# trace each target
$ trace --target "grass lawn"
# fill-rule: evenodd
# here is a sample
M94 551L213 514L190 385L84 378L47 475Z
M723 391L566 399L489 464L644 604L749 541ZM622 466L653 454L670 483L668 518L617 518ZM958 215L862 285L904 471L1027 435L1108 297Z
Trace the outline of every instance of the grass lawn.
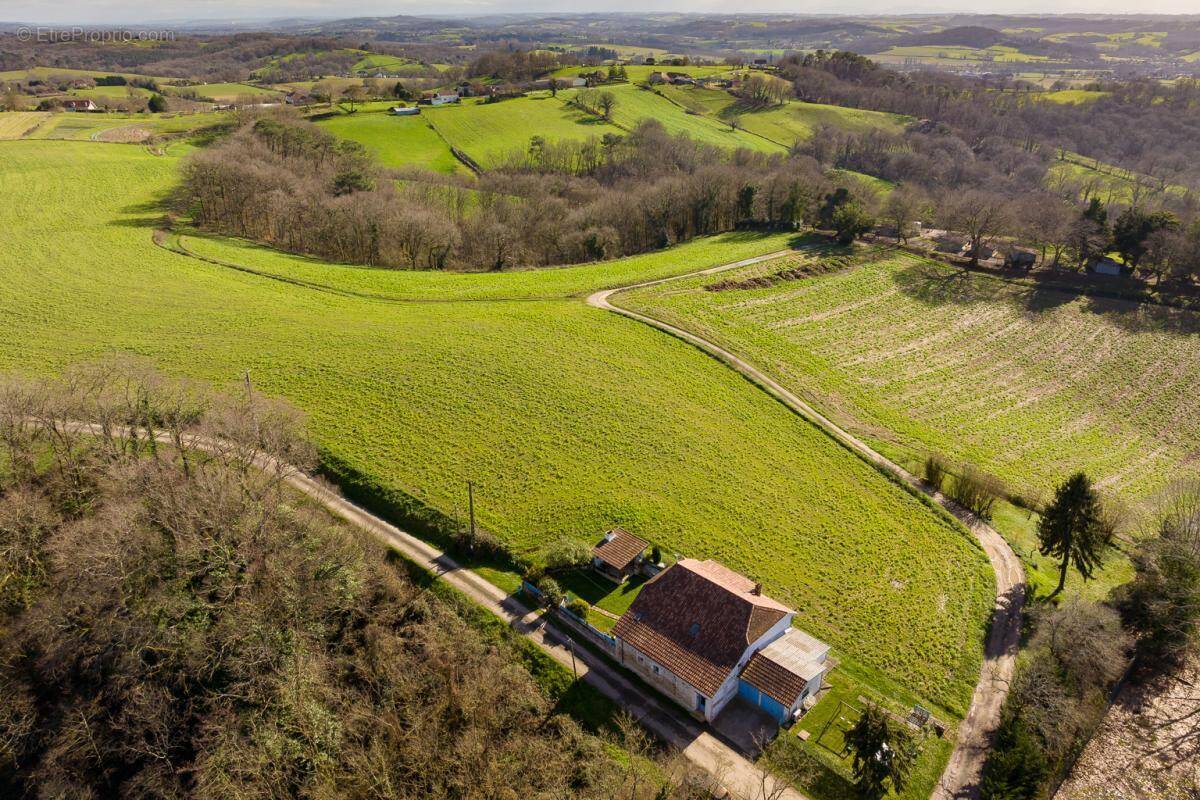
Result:
M788 730L783 730L768 748L761 763L770 765L782 775L802 776L793 782L814 800L842 800L855 795L850 757L844 754L844 734L855 724L864 706L863 698L879 703L899 718L906 717L912 706L881 695L870 686L836 667L826 678L830 688L821 696L817 705ZM909 777L909 783L901 794L888 796L914 800L929 798L952 748L952 733L941 739L930 730L924 739L920 754ZM801 742L797 734L806 730L810 739Z
M580 141L610 133L621 134L621 130L594 117L567 106L559 99L547 95L519 98L493 103L464 103L423 110L422 117L451 145L466 153L483 167L498 165L509 153L526 151L533 136L542 136L549 140L573 140Z
M606 611L619 617L627 610L639 593L646 580L643 576L634 576L621 584L617 584L599 575L590 569L585 568L554 577L563 589L571 594L584 600L592 606Z
M383 165L390 167L417 166L437 172L449 173L468 172L467 168L453 156L448 146L429 125L424 114L413 117L400 117L384 112L360 112L350 115L342 114L321 120L317 124L340 137L356 141L367 147Z
M0 370L53 371L80 359L114 351L133 352L172 372L227 385L249 371L258 389L290 400L306 412L315 443L383 488L405 492L451 515L465 512L465 480L475 481L477 518L516 551L532 551L553 535L591 539L612 524L631 526L670 551L717 559L763 582L769 593L799 610L798 624L833 644L845 670L908 690L949 715L963 714L978 675L984 632L993 597L993 577L974 538L729 370L672 337L581 303L576 294L619 280L698 268L778 248L779 238L739 236L625 262L543 272L467 275L439 275L326 268L332 282L346 276L442 302L397 302L318 291L225 268L155 247L150 232L162 214L155 204L175 182L179 159L132 146L73 142L1 142L0 223L10 246L0 249L0 317L10 345L0 350ZM541 301L444 302L456 299L510 296L513 291Z
M875 442L880 449L902 463L920 463L931 450L990 471L1027 496L1046 496L1057 482L1074 470L1087 469L1105 490L1133 503L1151 497L1175 479L1197 474L1193 455L1200 436L1200 336L1200 314L1124 301L1099 299L1012 283L880 249L849 270L763 289L706 291L713 278L692 279L618 296L618 302L695 329L749 357L851 430ZM781 267L767 262L728 277L770 274ZM807 258L822 259L826 253L815 248Z

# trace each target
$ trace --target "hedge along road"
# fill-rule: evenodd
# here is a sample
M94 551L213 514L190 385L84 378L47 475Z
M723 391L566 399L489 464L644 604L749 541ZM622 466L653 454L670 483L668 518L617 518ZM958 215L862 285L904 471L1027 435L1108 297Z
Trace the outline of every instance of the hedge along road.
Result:
M292 466L261 452L254 455L253 464L259 469L282 477L289 486L307 496L334 515L358 527L380 542L449 584L526 636L564 667L575 670L579 677L634 716L639 723L662 741L680 751L695 766L713 776L714 780L740 800L806 800L810 799L764 771L706 730L703 726L677 708L637 686L604 657L584 648L571 646L571 639L546 625L544 616L538 611L531 611L516 599L433 546L405 532L337 494L329 485ZM81 421L61 421L62 425L77 433L129 437L146 435L144 430L125 427L113 429ZM184 435L184 444L211 454L239 446L204 436ZM154 431L155 440L168 446L175 443L168 432Z
M768 256L618 288L600 290L587 297L587 303L653 327L689 343L744 376L794 412L822 429L825 433L871 463L936 502L962 522L976 536L995 572L997 596L979 681L974 690L966 718L960 723L954 750L932 796L933 800L979 797L979 781L991 739L1000 722L1000 711L1014 672L1026 590L1023 569L1017 555L993 527L940 492L932 490L916 476L843 429L784 386L741 357L711 341L670 323L614 305L611 299L617 293L735 269L775 257Z

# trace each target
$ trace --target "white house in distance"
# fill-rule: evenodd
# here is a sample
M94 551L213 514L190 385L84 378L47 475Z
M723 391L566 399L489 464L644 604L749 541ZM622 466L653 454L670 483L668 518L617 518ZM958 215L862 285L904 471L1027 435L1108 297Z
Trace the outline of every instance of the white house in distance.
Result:
M796 717L806 700L820 690L828 667L829 646L791 626L795 612L762 594L762 586L712 560L683 559L650 580L613 629L618 660L696 716L712 722L736 695L785 724Z
M455 92L444 92L438 91L430 100L430 105L434 106L438 106L447 104L458 103L461 97Z

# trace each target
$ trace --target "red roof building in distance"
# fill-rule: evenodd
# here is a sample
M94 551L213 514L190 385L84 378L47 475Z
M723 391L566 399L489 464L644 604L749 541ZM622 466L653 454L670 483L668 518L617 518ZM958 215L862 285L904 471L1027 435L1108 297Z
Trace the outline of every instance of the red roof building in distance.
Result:
M795 718L804 701L821 688L829 646L791 627L795 611L764 595L761 585L712 560L683 559L647 582L631 606L614 627L617 659L698 717L713 721L730 700L739 695L783 723Z

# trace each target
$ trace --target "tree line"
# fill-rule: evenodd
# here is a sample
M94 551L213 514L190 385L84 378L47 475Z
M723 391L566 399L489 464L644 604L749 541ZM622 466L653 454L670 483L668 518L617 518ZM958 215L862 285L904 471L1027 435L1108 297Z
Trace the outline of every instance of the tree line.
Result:
M725 150L667 134L657 122L647 121L625 136L610 135L581 142L550 142L538 137L471 183L404 173L408 179L398 186L393 173L375 165L361 146L338 139L318 127L283 112L243 114L240 126L224 140L191 156L185 165L176 205L202 228L261 241L281 249L342 262L394 268L488 270L592 261L634 254L741 227L764 226L784 229L817 221L823 199L835 185L814 160Z

